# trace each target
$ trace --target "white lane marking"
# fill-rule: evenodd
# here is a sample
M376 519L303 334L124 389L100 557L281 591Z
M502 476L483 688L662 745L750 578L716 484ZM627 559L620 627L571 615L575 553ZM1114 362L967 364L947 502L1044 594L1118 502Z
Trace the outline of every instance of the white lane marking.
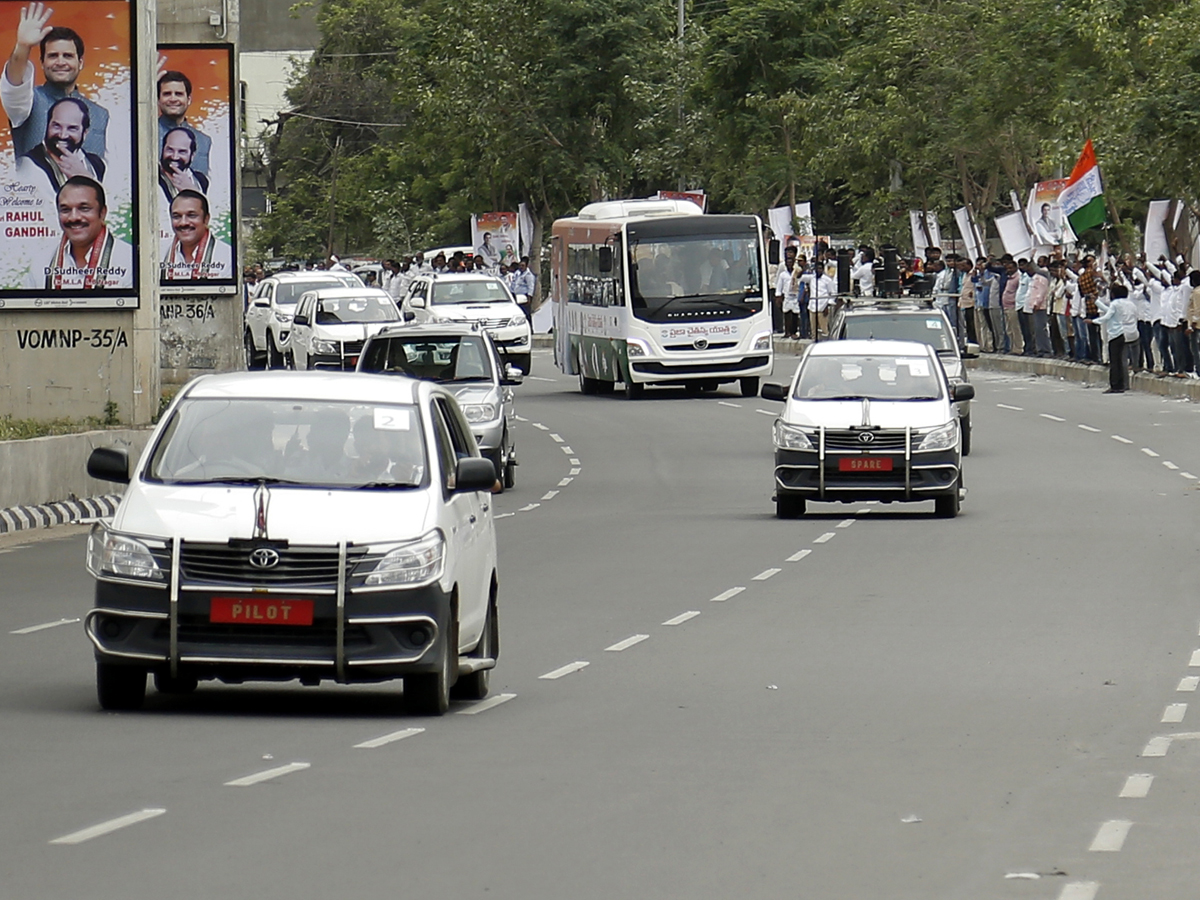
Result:
M1149 741L1144 748L1140 756L1144 758L1152 758L1165 757L1170 747L1171 741L1171 736L1156 736Z
M724 602L745 591L745 587L740 586L731 588L714 597L710 598L710 602Z
M501 693L472 704L464 709L457 710L457 714L470 715L475 715L486 711L509 701L517 696L515 693Z
M549 382L553 383L558 381L560 379L549 378L538 376L527 375L525 379L530 380L545 382Z
M556 490L551 490L542 496L541 500L546 501L551 500L558 495L559 492Z
M580 467L576 466L569 471L569 475L573 477L578 475L582 472Z
M522 422L528 422L530 421L526 418L519 415L514 415L514 417L517 421Z
M244 787L251 786L272 779L310 768L311 763L299 762L295 762L273 768L224 783L225 786Z
M1189 663L1189 667L1200 667L1200 649L1196 649L1192 654Z
M867 507L868 508L863 508L856 511L856 515L863 515L871 513L871 508Z
M847 528L855 523L856 519L851 518L843 520L838 524L837 528Z
M787 558L787 562L797 562L803 559L812 553L812 549L803 549L792 555Z
M354 749L375 749L396 741L402 740L407 738L424 732L425 728L408 728L383 735L354 745Z
M558 482L558 487L564 487L568 485L573 481L573 477L565 477Z
M663 622L662 625L667 626L676 626L688 621L700 615L700 611L688 611Z
M1179 474L1186 479L1191 480L1197 480L1197 476L1189 472L1183 471Z
M1078 427L1083 430L1094 433L1100 433L1101 430L1088 425L1083 424L1079 424Z
M160 808L149 808L113 819L51 840L49 844L66 845L77 844L162 815L166 813L166 809Z
M564 453L569 455L574 453L573 449L566 445L560 445L560 448Z
M571 466L580 466L581 464L579 459L575 458L568 459Z
M822 544L827 542L836 536L836 532L828 532L823 534L814 540L813 543L818 544Z
M1033 872L1015 872L1011 873L1006 873L1004 877L1007 880L1040 880L1041 876L1040 874Z
M637 634L604 648L606 652L621 652L649 638L648 634Z
M1134 774L1127 777L1118 798L1141 799L1147 797L1155 776L1151 774Z
M1188 707L1188 703L1172 703L1165 707L1161 722L1175 724L1183 722Z
M1178 470L1179 468L1177 465L1170 461L1163 461L1162 465L1170 470Z
M518 511L530 511L539 507L541 503L531 503L519 509Z
M18 629L9 632L10 634L19 635L29 634L56 627L80 622L81 618L64 618L59 620Z
M1099 887L1099 882L1072 882L1065 885L1059 895L1058 900L1094 900L1097 894Z
M550 433L549 436L557 443L564 443L563 438L559 435L555 433Z
M1001 403L996 403L997 407L1010 410L1017 411L1023 411L1022 407L1015 406Z
M772 577L780 572L781 568L769 568L752 577L752 580L759 581L764 581Z
M1047 419L1058 422L1063 422L1067 421L1063 418L1051 414L1043 413L1039 416Z
M1089 849L1092 852L1119 852L1122 848L1132 824L1130 820L1110 820L1102 823Z
M1177 692L1195 692L1200 685L1200 676L1186 676L1181 679L1176 689Z
M576 661L576 662L566 665L539 676L539 680L556 680L565 676L579 671L587 667L590 663L586 661Z
M507 512L509 513L496 514L493 519L501 519L514 516L516 514L512 512Z
M741 408L741 404L739 404L723 401L718 401L718 405L720 405L732 408Z
M1132 444L1133 441L1123 437L1115 434L1110 436L1112 439L1125 444Z
M761 409L755 409L756 413L764 414L765 415L775 416L778 414L774 411Z
M543 431L549 431L549 428L541 423L534 422L536 423L532 423L533 427Z
M1161 455L1151 449L1143 447L1140 451L1150 457L1155 458L1159 457Z

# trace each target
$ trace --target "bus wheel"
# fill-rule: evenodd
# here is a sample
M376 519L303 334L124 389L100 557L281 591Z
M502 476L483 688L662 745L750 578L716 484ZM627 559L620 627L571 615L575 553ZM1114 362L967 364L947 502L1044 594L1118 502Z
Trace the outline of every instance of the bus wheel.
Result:
M633 400L637 399L643 396L644 390L644 384L632 382L631 380L624 381L624 394L626 399Z
M582 368L579 369L579 388L581 393L585 395L591 395L597 393L598 386L596 380L591 378L586 377L583 373Z

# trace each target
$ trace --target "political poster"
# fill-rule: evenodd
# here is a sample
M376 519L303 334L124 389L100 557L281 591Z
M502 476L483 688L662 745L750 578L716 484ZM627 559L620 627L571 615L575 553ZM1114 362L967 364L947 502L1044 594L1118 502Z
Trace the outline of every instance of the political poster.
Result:
M52 4L0 0L0 51L6 58L0 80L0 217L0 307L54 309L137 307L138 264L134 248L138 243L136 96L133 4L127 0L65 0Z
M815 234L814 223L810 202L796 203L790 210L786 205L768 210L768 223L775 237L787 244L802 245L806 243L799 238L813 238ZM809 240L810 245L814 242Z
M519 235L518 217L516 212L491 212L472 216L472 245L475 255L482 257L488 267L495 267L501 263L508 264L518 261Z
M924 257L926 249L933 247L940 248L941 242L940 229L935 212L930 211L923 214L920 210L910 210L910 225L913 239L914 255L919 258Z
M707 197L704 191L681 191L659 190L656 195L656 199L679 200L686 200L691 202L698 206L703 211L707 212Z
M1075 238L1063 215L1058 201L1059 195L1067 183L1067 179L1055 179L1036 183L1030 191L1026 208L1028 226L1038 253L1048 252L1051 248L1074 242Z
M954 210L953 214L968 257L973 260L986 255L986 244L974 218L972 210L965 206Z
M208 292L223 287L232 291L237 279L237 213L235 203L235 129L233 95L233 54L231 45L209 44L159 44L155 90L158 116L157 179L159 280L165 294Z

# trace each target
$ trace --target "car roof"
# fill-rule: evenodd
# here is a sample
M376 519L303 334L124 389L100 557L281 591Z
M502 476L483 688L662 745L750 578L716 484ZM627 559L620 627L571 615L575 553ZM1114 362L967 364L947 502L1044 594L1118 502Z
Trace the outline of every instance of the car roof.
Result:
M874 340L852 339L850 340L833 340L821 341L810 346L809 355L824 356L852 356L856 355L869 356L887 355L904 356L927 356L934 351L929 345L922 342L894 340Z
M467 323L446 323L395 324L387 326L371 338L398 336L402 337L412 335L427 337L442 335L447 336L486 335L486 332Z
M263 280L292 281L305 281L324 280L342 282L337 274L322 270L304 270L300 271L289 271L276 273Z
M408 377L344 372L313 371L283 371L247 372L202 376L185 389L187 399L295 399L369 403L412 404L417 401L417 391L422 382Z
M469 273L421 273L416 277L423 278L427 278L438 282L457 281L477 282L484 281L496 281L503 284L503 280L496 275Z
M379 288L363 287L343 287L320 288L305 293L315 293L321 299L358 298L393 299L387 292Z

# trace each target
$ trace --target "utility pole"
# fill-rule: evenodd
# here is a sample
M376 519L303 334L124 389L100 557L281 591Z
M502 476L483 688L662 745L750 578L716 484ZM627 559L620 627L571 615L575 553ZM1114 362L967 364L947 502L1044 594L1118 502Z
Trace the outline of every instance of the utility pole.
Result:
M332 156L332 168L329 207L329 230L326 257L333 256L334 248L336 217L336 198L339 156L343 138L339 135L336 140Z
M679 144L679 154L678 158L679 170L677 184L677 190L683 192L686 188L682 163L684 142L684 124L685 120L684 99L684 76L683 69L685 62L684 42L685 26L685 0L677 0L677 48L678 58L677 67L678 89L678 114L677 137Z

